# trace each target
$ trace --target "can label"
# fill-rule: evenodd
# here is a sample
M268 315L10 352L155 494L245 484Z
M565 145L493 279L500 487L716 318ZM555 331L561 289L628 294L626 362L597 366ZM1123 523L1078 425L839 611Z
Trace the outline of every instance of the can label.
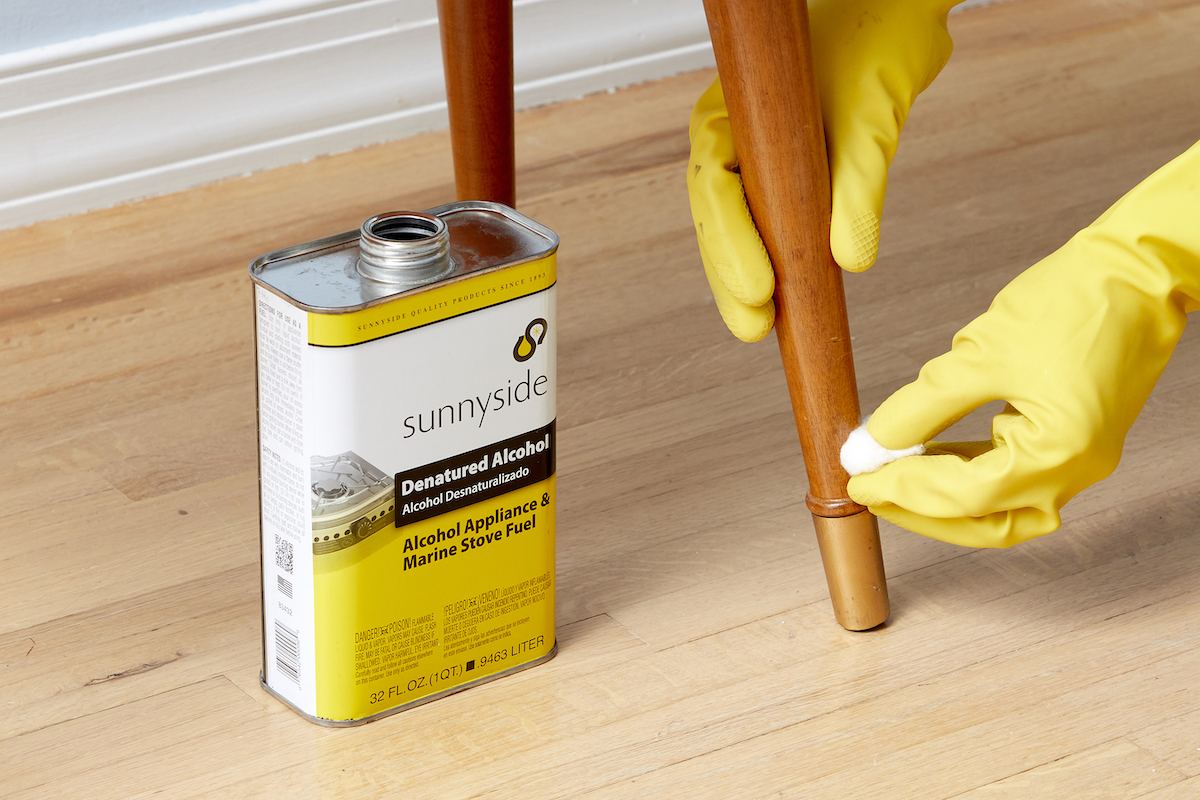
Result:
M273 692L316 721L346 724L374 717L550 656L554 648L555 401L555 258L546 257L425 289L348 313L321 313L301 308L260 284L256 284L264 589L264 682Z

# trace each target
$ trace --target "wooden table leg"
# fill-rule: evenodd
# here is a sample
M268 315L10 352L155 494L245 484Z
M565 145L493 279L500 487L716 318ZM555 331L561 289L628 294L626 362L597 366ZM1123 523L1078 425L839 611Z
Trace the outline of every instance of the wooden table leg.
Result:
M512 36L512 0L437 0L449 111L457 196L459 200L487 200L515 206L514 108Z
M828 164L809 37L807 7L804 0L704 0L748 203L776 271L776 330L809 479L808 508L812 511L836 618L848 630L865 630L885 622L890 612L877 523L870 513L850 499L846 490L848 477L840 465L840 447L860 419L841 271L830 254L829 235L831 208Z

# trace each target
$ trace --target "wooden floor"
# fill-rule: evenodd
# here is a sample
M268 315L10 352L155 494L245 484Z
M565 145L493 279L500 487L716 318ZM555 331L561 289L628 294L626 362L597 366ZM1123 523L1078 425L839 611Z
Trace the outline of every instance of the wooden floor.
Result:
M700 270L684 187L688 108L712 75L706 71L519 114L520 209L560 233L559 529L557 591L560 655L546 665L356 729L330 730L306 722L260 689L254 362L248 262L263 252L348 229L380 210L427 207L452 199L448 138L441 132L0 235L0 796L7 798L627 798L1198 798L1200 781L1200 331L1189 331L1129 439L1121 469L1069 505L1063 531L1009 551L967 551L883 526L894 616L884 629L852 635L834 624L804 500L804 475L774 340L744 346L723 331ZM957 51L945 74L916 106L894 167L878 266L846 281L864 409L907 381L1013 276L1094 218L1126 189L1200 137L1200 0L1012 0L954 16Z

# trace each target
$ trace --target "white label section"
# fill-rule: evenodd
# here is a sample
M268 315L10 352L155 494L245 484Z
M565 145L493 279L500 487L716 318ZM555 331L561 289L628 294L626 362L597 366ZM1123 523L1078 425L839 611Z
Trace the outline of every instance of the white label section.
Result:
M306 412L304 404L305 361L308 355L307 314L262 288L256 286L262 546L265 658L264 671L269 687L306 713L315 714L316 688L314 641L310 481L304 442Z
M310 457L331 456L351 451L389 476L542 427L554 419L557 378L555 374L557 332L554 311L555 287L543 292L363 344L337 348L309 347L311 370L305 374L306 436Z

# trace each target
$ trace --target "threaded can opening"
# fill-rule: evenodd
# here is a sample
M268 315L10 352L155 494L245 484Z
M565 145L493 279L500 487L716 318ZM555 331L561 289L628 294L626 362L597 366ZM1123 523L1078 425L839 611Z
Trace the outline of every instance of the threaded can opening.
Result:
M435 216L417 212L398 211L377 215L365 221L360 230L358 272L366 278L384 283L411 286L432 282L448 274L451 269L448 228L443 220Z
M438 219L429 220L412 214L403 214L398 216L380 219L378 217L371 227L371 233L379 238L391 241L420 241L433 237L439 232Z

